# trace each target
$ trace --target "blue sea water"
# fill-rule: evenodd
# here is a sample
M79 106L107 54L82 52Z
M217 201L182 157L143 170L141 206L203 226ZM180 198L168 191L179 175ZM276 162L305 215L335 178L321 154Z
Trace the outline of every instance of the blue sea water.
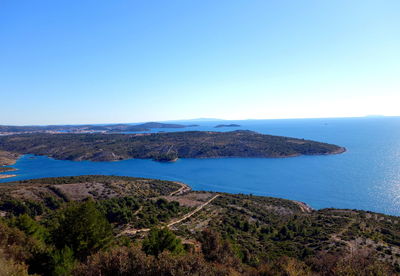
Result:
M333 143L347 148L347 152L339 155L319 156L305 156L278 159L246 158L200 159L181 159L174 163L160 163L149 160L127 160L115 162L65 161L56 160L45 157L34 157L27 155L20 158L14 167L18 169L17 176L0 182L33 178L93 174L122 175L181 181L190 185L193 189L272 196L302 201L317 209L331 207L369 210L394 215L400 215L400 117L384 117L380 118L306 119L284 120L263 120L195 122L199 127L190 128L190 130L209 130L228 131L236 129L248 129L268 134L288 136ZM220 123L232 123L241 124L240 128L213 128ZM182 131L182 129L161 130L166 131Z

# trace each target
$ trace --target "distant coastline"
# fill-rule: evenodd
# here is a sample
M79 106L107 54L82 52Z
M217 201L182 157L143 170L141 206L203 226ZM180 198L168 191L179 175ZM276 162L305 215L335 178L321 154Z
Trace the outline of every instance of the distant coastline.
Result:
M146 122L148 123L134 124L116 124L94 125L60 125L38 126L20 126L0 125L0 135L28 134L41 133L58 134L69 133L73 133L77 134L82 133L114 133L137 132L147 132L153 129L180 129L193 127L197 127L197 124L188 124L190 125L182 124L163 123L155 122Z

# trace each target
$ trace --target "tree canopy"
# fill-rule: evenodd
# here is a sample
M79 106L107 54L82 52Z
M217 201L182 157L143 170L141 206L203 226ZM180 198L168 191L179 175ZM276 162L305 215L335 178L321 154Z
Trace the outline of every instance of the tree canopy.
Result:
M170 251L172 253L178 254L183 251L183 247L180 239L177 238L174 233L167 228L155 228L151 229L147 238L143 242L143 251L148 255L152 255L157 256L161 253L166 250Z
M77 258L82 259L104 247L107 246L112 238L112 227L103 214L96 208L96 204L92 199L84 202L71 204L71 205L59 211L56 226L53 230L53 236L56 246L61 249L67 246L71 248L75 253Z

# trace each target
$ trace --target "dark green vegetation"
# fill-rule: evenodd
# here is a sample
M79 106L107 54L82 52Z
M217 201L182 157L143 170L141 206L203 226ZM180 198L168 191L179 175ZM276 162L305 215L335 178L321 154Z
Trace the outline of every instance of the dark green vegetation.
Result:
M190 131L186 132L143 134L130 135L124 134L24 134L0 137L0 149L21 154L27 154L46 155L57 159L72 160L111 161L133 158L148 158L163 161L169 161L178 158L207 158L230 157L286 157L302 155L333 154L343 152L344 148L334 145L307 140L261 134L249 131L217 132Z
M8 126L0 125L0 133L6 134L9 133L36 133L51 132L62 133L67 132L71 133L92 132L129 132L148 131L154 128L181 128L197 126L198 125L190 125L172 124L152 122L137 124L120 124L98 125L60 125L38 126Z
M277 198L202 192L173 193L184 187L179 183L138 178L106 176L79 176L75 177L49 178L6 183L0 186L0 275L24 275L35 273L41 275L397 275L400 270L400 218L365 211L332 209L312 210L302 203ZM179 220L186 214L193 214L185 220Z
M150 231L147 237L143 241L142 245L143 247L143 251L148 255L152 255L157 257L163 252L167 250L174 254L178 254L183 252L183 247L180 239L176 238L175 234L167 228L154 228L150 230Z
M218 124L220 125L216 125L215 128L232 127L240 127L240 125L236 124Z

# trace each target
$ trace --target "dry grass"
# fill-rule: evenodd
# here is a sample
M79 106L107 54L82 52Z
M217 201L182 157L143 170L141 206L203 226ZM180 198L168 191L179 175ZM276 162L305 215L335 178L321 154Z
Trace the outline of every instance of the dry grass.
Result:
M19 154L9 152L0 150L0 166L7 166L15 164L15 163L19 156Z
M181 195L175 196L165 196L164 198L168 200L169 201L177 201L182 206L191 207L195 207L199 206L210 199L214 194L206 192L192 192Z

